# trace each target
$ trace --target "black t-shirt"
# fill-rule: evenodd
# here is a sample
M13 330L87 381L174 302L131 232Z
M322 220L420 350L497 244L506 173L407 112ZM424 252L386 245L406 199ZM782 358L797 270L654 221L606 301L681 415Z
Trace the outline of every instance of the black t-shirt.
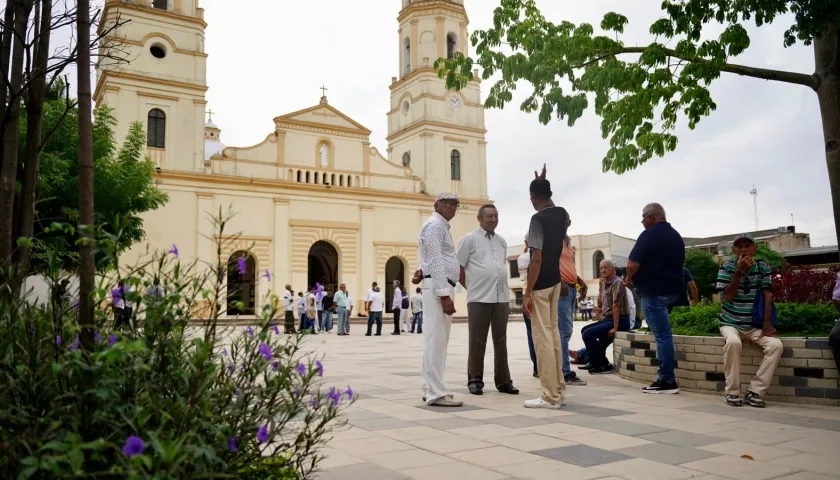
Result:
M403 309L404 310L409 308L409 298L407 294L403 296L401 304L401 309Z
M533 289L540 290L551 288L560 283L561 278L560 274L559 263L568 224L568 214L563 207L551 206L543 209L533 215L530 223L528 243L533 255L533 250L542 250L542 261L539 274Z
M668 222L661 222L645 230L639 237L629 256L630 260L640 264L640 268L632 280L636 284L638 294L642 297L664 296L677 294L685 290L683 278L683 267L685 259L685 245L679 233Z
M332 296L325 296L322 300L322 304L323 310L331 310L332 307L334 303L333 298Z
M688 283L694 280L690 271L687 267L683 267L683 289L681 293L676 297L674 302L671 305L671 307L682 306L690 306L690 302L688 294Z

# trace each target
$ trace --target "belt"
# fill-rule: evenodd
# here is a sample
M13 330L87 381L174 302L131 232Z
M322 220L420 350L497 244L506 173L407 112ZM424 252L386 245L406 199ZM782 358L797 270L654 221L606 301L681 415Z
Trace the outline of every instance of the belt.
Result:
M453 287L456 287L456 283L454 281L447 279L448 284ZM430 275L426 275L422 278L426 279L430 279L433 277Z

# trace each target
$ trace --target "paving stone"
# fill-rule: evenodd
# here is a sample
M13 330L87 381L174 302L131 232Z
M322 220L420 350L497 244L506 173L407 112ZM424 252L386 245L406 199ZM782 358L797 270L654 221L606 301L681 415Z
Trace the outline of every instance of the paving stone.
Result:
M718 456L720 454L711 452L661 443L655 443L644 445L617 450L617 452L625 454L634 457L642 458L672 465L679 465L685 463Z
M583 467L588 467L630 459L632 457L619 453L592 447L585 445L574 445L572 446L541 450L531 452L533 454Z
M490 423L510 428L520 428L553 423L560 423L560 419L565 418L560 416L556 417L537 418L518 415L513 415L513 416L490 418L483 421L486 423Z
M349 423L355 426L369 431L390 430L414 427L416 425L411 422L391 417L385 417L383 418L376 418L350 421Z
M386 415L366 410L360 410L358 411L346 412L340 415L341 418L345 418L347 421L351 423L356 421L386 418L390 418Z
M463 412L470 411L483 410L484 408L479 406L471 405L465 403L460 407L445 407L424 405L415 407L422 409L437 412L444 413L448 413Z
M409 477L392 470L387 469L370 463L363 463L361 464L349 465L327 469L315 475L318 480L409 480Z
M612 417L607 418L593 417L589 415L571 415L558 418L558 423L563 423L585 427L624 435L635 436L666 431L668 428L659 426L616 420Z
M447 430L479 426L486 424L485 421L472 420L453 416L454 417L440 419L428 420L424 420L413 422L419 425L440 430Z
M683 431L671 430L669 431L640 435L641 438L655 442L664 443L679 446L695 448L696 447L729 441L728 439Z
M396 372L390 373L393 375L408 377L420 376L420 372L418 371L415 371L411 372Z
M562 409L565 411L588 415L595 417L612 417L631 414L631 412L600 407L593 405L577 405L570 402Z

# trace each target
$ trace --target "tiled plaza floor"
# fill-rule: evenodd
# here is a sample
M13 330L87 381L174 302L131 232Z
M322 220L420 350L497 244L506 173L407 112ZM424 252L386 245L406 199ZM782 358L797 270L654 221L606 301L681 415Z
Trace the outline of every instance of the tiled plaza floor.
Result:
M624 479L651 479L825 480L840 478L840 408L823 408L773 403L763 410L747 407L735 408L724 406L722 397L683 392L678 395L643 395L636 384L613 375L578 374L590 383L586 387L569 387L566 406L560 411L523 409L523 401L538 396L539 382L533 377L522 322L512 322L508 331L509 362L515 385L523 392L519 396L503 395L492 388L493 369L492 346L488 345L485 370L485 395L473 397L466 389L467 327L463 324L453 325L445 380L465 407L454 409L427 407L420 401L419 378L422 347L421 335L365 337L362 325L352 325L350 337L321 334L307 338L305 348L325 354L325 379L329 385L351 385L360 398L344 413L348 424L335 431L317 478L325 480L442 480L549 479L553 480ZM572 347L581 347L578 322Z

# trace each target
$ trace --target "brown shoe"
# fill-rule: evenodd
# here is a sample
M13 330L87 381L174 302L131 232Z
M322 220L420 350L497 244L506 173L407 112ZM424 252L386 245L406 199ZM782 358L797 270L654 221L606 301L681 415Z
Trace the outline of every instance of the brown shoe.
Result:
M438 399L431 403L431 406L448 407L459 407L463 406L463 402L459 401L456 401L449 397L443 397Z

